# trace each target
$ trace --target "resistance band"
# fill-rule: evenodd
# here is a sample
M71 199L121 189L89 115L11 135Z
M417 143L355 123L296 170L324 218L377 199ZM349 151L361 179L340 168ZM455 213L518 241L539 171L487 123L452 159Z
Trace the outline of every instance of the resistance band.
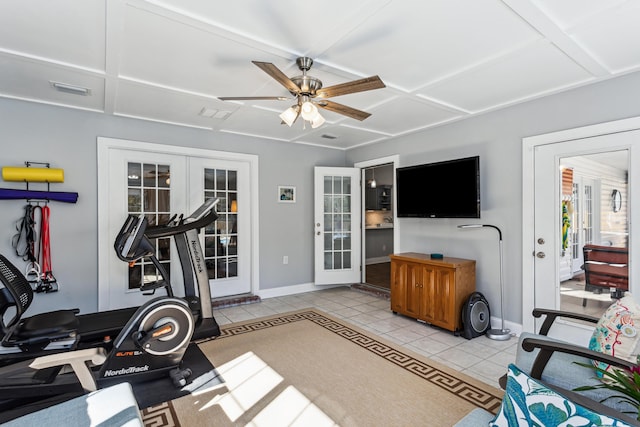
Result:
M34 211L35 207L28 203L25 207L25 212L22 218L18 222L16 228L18 232L12 239L12 245L14 248L17 256L21 257L25 261L30 262L34 262L37 260L35 250L36 233Z
M45 205L42 209L41 234L40 237L41 248L42 272L41 280L36 289L37 292L48 292L57 291L57 283L52 271L51 255L50 244L49 227L50 209L48 205Z
M25 274L26 278L32 285L35 292L53 292L58 290L58 285L52 271L50 240L49 231L50 209L47 204L43 207L30 205L30 203L25 206L25 214L18 222L17 227L18 233L12 238L12 244L17 255L28 262ZM38 224L40 225L38 234Z

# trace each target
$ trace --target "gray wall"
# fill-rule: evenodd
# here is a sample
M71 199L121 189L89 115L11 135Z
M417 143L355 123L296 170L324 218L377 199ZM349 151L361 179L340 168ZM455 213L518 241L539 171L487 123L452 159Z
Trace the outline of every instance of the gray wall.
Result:
M521 324L522 276L521 148L523 137L631 117L640 116L640 73L635 73L585 88L581 88L399 138L391 142L362 147L345 152L308 146L275 142L122 118L0 98L1 166L20 165L26 160L51 162L53 167L65 168L66 183L55 186L56 190L77 192L81 195L77 204L52 203L51 233L54 271L63 289L56 294L37 295L34 312L66 307L79 307L84 313L97 309L97 212L96 137L101 136L253 154L260 157L260 280L262 289L313 282L313 244L310 226L313 222L313 165L339 166L399 153L401 166L477 155L481 156L482 223L498 225L504 233L506 302L505 319ZM447 255L477 260L477 288L487 296L493 308L499 300L498 284L499 278L497 238L488 230L458 230L455 226L468 221L440 219L400 219L401 235L395 251L441 252ZM23 213L24 202L0 200L0 253L12 255L10 240L15 233L14 225ZM278 204L275 199L276 187L283 184L296 185L298 202L294 204ZM282 255L289 255L289 265L282 266ZM2 187L11 187L10 183L2 183Z
M260 289L313 282L313 167L317 165L330 166L344 166L344 151L244 137L112 116L95 113L0 98L0 145L1 149L0 166L23 166L25 161L47 162L65 170L65 183L52 185L51 191L79 192L78 204L51 202L51 238L53 271L62 289L56 293L37 295L31 313L78 306L83 313L97 311L97 236L98 232L97 205L96 141L98 136L259 155L260 263ZM17 220L22 217L26 201L0 200L0 252L22 268L26 264L15 256L10 242ZM298 202L294 204L277 204L277 185L296 185ZM25 188L23 184L2 181L1 188ZM289 255L289 265L282 266L282 255ZM30 188L37 189L42 187L32 184Z
M361 147L347 152L347 164L396 154L400 154L400 166L404 166L477 155L481 157L481 220L441 219L400 219L400 242L396 242L395 251L439 252L450 256L477 260L477 289L488 298L493 314L500 315L498 235L492 229L474 230L459 230L456 225L473 222L497 225L503 231L505 277L505 319L518 323L522 322L522 243L522 138L567 129L632 117L640 116L640 73L633 74L555 95L395 139L392 143L383 143ZM453 197L455 190L452 186L451 191Z

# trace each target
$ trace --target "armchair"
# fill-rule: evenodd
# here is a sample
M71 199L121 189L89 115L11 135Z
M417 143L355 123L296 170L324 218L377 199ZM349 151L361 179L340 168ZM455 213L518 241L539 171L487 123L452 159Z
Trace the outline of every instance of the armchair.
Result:
M548 336L549 331L555 320L562 318L576 319L593 324L595 328L601 319L591 316L554 310L536 309L532 312L534 317L539 318L545 315L545 319L538 334L528 333L522 333L519 339L516 357L515 365L532 377L550 385L569 391L582 386L597 385L601 383L594 370L590 368L578 365L577 363L590 364L594 361L620 368L630 368L636 364L625 359L559 340ZM628 404L609 397L616 395L612 390L602 388L580 392L581 395L598 402L602 401L606 405L620 412L627 412L639 410ZM502 387L506 385L506 377L502 377L499 382Z
M522 333L519 339L515 364L510 364L507 373L498 380L505 393L501 407L496 415L479 408L473 410L457 423L454 427L465 427L509 425L557 425L558 419L564 419L566 425L597 425L640 426L637 415L639 409L614 397L617 393L605 388L576 392L572 391L578 387L602 384L594 369L589 367L594 361L620 368L630 368L635 365L635 356L640 348L640 305L636 304L628 292L624 297L610 306L601 318L556 310L534 309L533 314L535 318L545 317L538 334ZM594 325L594 333L588 348L571 344L548 336L554 322L561 317L584 321ZM615 357L605 352L610 352L622 357ZM602 352L593 350L607 347ZM575 362L587 364L583 367Z
M604 288L608 293L610 291L613 298L619 298L623 296L624 292L628 290L628 248L624 247L616 247L588 244L583 246L583 254L584 262L583 267L585 275L585 291L601 292ZM582 306L586 306L587 299L584 297Z

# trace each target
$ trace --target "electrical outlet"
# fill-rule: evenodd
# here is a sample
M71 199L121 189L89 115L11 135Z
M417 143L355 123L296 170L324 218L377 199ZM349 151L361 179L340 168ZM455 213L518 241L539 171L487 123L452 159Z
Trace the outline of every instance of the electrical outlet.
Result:
M288 264L289 258L288 260L288 256L283 256L283 261L282 259L283 264L286 264L284 265Z

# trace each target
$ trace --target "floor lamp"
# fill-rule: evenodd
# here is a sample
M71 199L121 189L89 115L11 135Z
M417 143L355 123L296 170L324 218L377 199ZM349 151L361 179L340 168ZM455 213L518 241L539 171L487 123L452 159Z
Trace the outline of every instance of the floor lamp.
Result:
M473 228L481 228L486 227L493 228L498 231L499 237L500 272L500 296L501 318L501 329L490 329L486 334L488 338L495 340L501 340L499 341L509 340L511 336L510 330L504 328L504 309L503 298L504 294L503 289L503 249L502 232L497 226L486 224L468 224L464 225L460 225L457 227L462 229Z

